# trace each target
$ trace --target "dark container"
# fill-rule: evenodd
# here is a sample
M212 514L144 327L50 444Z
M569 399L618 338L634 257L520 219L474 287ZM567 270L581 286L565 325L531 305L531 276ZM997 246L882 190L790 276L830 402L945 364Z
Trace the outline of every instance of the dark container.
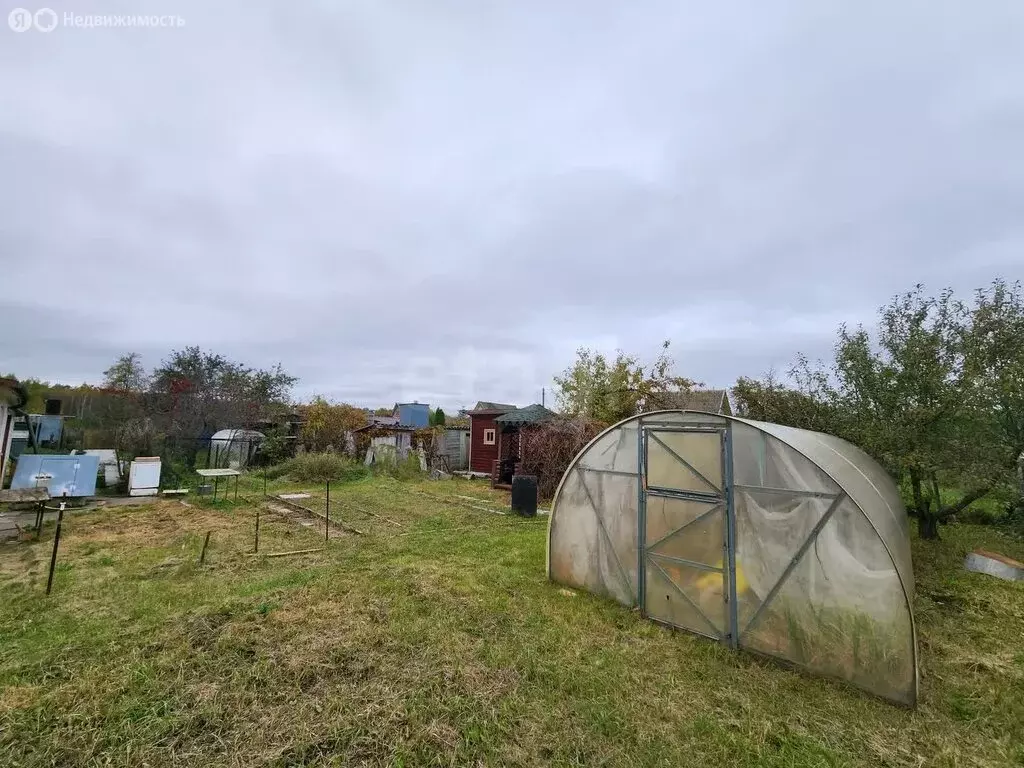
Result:
M537 477L532 475L514 475L512 479L511 504L513 513L525 517L536 517L538 508L538 484Z

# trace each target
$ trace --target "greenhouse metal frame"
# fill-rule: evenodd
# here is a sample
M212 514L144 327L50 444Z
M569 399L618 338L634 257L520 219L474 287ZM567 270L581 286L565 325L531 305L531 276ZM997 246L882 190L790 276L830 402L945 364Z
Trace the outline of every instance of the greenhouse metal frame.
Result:
M594 438L573 460L556 492L548 527L547 576L556 582L606 596L636 608L653 621L715 639L731 647L773 657L816 674L842 679L881 697L914 707L918 693L918 657L912 601L914 586L907 516L896 486L885 470L859 448L834 436L720 414L673 410L644 413L617 423Z

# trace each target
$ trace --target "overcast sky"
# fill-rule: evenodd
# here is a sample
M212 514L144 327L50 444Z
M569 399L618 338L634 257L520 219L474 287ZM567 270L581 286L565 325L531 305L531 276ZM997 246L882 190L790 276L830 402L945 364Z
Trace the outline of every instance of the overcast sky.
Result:
M460 0L67 2L48 0L61 22L52 32L12 32L3 21L19 1L0 0L0 370L71 383L96 382L116 355L135 350L152 366L170 349L196 343L254 365L281 364L302 380L296 389L370 406L415 399L450 408L484 400L532 403L582 345L654 356L662 338L671 338L680 372L716 387L790 363L797 352L827 355L838 323L872 323L878 305L917 282L968 292L997 276L1024 277L1024 1L749 2ZM65 14L175 14L184 27L78 29L63 24Z

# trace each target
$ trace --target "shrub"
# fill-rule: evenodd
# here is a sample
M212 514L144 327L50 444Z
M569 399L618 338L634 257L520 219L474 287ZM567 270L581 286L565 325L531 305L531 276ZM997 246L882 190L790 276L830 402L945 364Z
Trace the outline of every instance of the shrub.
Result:
M308 453L299 455L277 466L268 468L267 473L268 479L275 479L286 476L301 482L312 482L321 483L329 481L347 482L364 478L370 473L365 466L343 456L331 453Z
M416 479L422 476L423 472L420 467L420 463L418 455L414 452L410 452L408 456L403 460L399 461L392 465L385 465L387 473L396 478L401 480Z
M263 468L259 470L260 474L265 473L268 480L276 480L287 476L290 472L292 460L288 460L274 465Z
M372 465L372 473L379 476L385 476L400 480L407 480L420 478L424 474L420 467L418 454L411 450L405 459L391 459L383 457Z
M538 476L538 487L540 498L547 500L552 499L562 477L571 462L584 446L606 426L602 423L588 418L568 418L560 417L523 431L524 457L521 472Z
M287 440L283 430L277 429L268 432L259 444L255 455L251 463L254 466L270 466L282 463L287 459L292 447L291 441Z

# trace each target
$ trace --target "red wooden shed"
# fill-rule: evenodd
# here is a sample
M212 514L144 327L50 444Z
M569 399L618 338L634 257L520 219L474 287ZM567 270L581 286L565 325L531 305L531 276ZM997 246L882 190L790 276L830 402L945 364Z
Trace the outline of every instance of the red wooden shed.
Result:
M498 435L499 429L495 421L498 416L517 410L515 405L497 403L480 400L468 414L470 418L470 453L469 466L471 471L491 475L495 459L499 459Z

